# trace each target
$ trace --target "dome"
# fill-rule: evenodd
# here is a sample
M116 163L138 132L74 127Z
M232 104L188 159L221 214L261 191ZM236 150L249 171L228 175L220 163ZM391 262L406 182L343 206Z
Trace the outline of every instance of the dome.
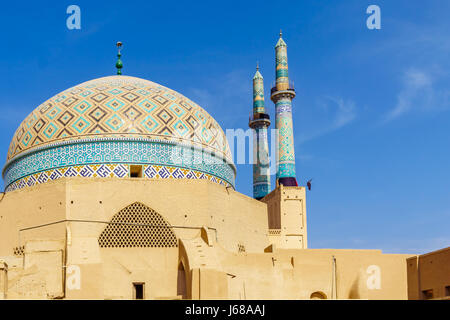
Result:
M217 122L201 107L179 93L148 80L121 75L105 77L88 81L64 91L41 104L22 122L16 131L10 145L3 174L7 191L44 182L66 176L113 177L130 177L131 165L142 165L142 177L155 178L197 178L208 179L226 185L234 185L235 168L225 134Z

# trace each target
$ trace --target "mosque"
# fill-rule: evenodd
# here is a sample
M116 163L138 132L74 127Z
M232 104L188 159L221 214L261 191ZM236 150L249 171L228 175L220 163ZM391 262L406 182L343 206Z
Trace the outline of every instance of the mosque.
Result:
M406 260L414 255L384 254L379 250L309 249L307 239L306 188L297 184L296 175L292 102L296 95L288 76L287 46L281 35L275 47L276 83L269 96L275 106L275 118L272 123L265 105L263 78L258 69L253 79L253 114L248 124L253 131L253 198L235 191L236 168L225 134L218 122L201 107L181 94L154 82L121 74L122 64L119 44L117 75L87 81L58 94L38 106L20 125L13 136L2 173L6 192L0 194L0 299L401 299L408 299ZM276 186L271 187L268 161L268 131L271 126L278 129Z

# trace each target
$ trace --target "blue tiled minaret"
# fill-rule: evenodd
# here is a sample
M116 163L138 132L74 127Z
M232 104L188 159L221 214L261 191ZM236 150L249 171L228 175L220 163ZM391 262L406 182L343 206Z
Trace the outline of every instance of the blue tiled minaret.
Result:
M263 79L258 66L253 81L253 115L249 122L249 127L253 129L253 195L255 199L260 199L267 195L270 191L270 183L269 160L268 154L269 150L268 145L268 140L267 129L270 124L270 120L269 115L265 112L264 97L264 90Z
M280 37L275 47L276 59L276 84L271 91L271 99L275 104L276 128L278 132L277 172L277 183L286 186L297 186L295 164L294 140L292 114L292 101L295 96L295 91L289 83L287 52L287 46L282 38L282 34L280 31Z

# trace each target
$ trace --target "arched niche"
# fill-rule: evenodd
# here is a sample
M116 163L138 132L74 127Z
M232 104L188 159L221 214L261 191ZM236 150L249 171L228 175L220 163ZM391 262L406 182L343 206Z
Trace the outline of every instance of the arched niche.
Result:
M100 235L98 241L101 248L119 248L142 247L178 247L178 240L169 223L159 214L154 210L139 202L135 202L120 210L111 220Z

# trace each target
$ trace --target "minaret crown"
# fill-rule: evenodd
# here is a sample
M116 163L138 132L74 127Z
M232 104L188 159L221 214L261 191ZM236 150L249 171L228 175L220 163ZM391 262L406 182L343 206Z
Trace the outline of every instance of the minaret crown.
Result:
M256 71L254 77L253 76L254 81L256 79L263 79L263 77L261 73L259 71L259 65L257 65Z
M275 47L276 48L282 46L287 47L287 45L283 39L282 37L282 33L280 29L280 34L279 39Z
M263 77L259 71L259 66L257 63L257 67L256 72L253 78L253 113L254 115L260 113L265 113L264 94L264 84Z

